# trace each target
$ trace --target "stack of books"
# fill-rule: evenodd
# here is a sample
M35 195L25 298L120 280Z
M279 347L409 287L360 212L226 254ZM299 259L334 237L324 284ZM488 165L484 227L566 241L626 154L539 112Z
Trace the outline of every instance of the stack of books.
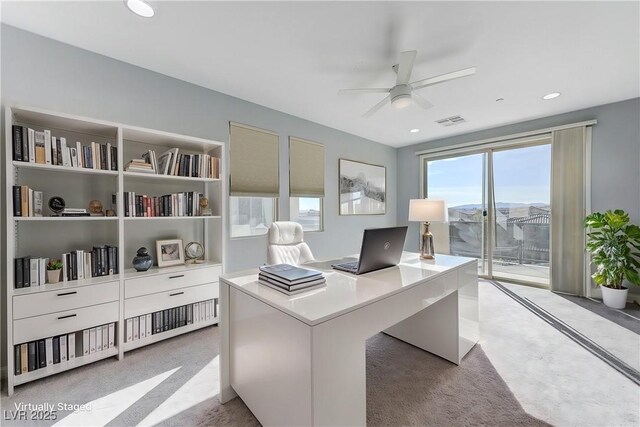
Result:
M259 283L286 294L291 295L326 286L326 281L324 275L320 272L306 269L287 264L274 264L276 265L261 266L259 274Z
M152 164L147 162L143 159L133 159L125 166L125 170L128 171L142 173L147 173L156 174L155 170Z

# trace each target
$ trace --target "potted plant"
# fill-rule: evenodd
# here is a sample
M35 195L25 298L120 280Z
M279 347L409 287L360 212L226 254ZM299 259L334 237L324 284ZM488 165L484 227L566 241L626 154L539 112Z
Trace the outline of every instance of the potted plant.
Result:
M48 262L47 267L47 283L58 283L60 279L60 273L62 268L62 264L61 260L53 259Z
M592 264L596 266L596 270L592 277L596 285L601 285L604 304L610 307L620 309L625 307L627 298L628 289L622 285L625 278L629 283L640 286L640 227L629 223L629 215L622 210L609 210L604 213L593 213L586 217L584 223L585 227L589 229L586 248L592 255Z

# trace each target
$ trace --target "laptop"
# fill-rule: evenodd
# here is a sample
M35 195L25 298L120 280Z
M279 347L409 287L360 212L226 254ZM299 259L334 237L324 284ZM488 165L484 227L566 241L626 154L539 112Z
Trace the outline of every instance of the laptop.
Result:
M357 261L341 263L331 265L334 269L355 274L361 274L397 265L401 258L408 226L402 226L400 227L395 227L371 229L365 229L362 242L360 256Z

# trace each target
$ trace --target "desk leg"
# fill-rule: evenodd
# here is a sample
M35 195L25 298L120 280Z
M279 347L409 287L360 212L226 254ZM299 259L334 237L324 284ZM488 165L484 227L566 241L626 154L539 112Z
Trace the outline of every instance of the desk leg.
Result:
M459 319L458 292L457 290L434 304L429 306L412 316L385 330L387 334L459 365L462 357L459 351Z
M366 426L366 341L362 340L353 330L358 328L335 320L313 327L312 334L312 356L313 426Z
M230 342L229 319L229 311L230 303L229 286L222 279L219 284L219 303L220 311L219 315L220 337L220 361L219 365L220 369L220 395L219 393L220 402L224 404L237 396L230 384Z

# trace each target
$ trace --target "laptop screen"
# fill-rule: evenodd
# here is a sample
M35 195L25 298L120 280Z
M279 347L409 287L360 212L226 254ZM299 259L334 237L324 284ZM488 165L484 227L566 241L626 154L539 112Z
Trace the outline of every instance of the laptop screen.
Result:
M364 231L357 274L361 274L397 265L401 258L408 227L406 226L394 227L371 229L365 229Z

